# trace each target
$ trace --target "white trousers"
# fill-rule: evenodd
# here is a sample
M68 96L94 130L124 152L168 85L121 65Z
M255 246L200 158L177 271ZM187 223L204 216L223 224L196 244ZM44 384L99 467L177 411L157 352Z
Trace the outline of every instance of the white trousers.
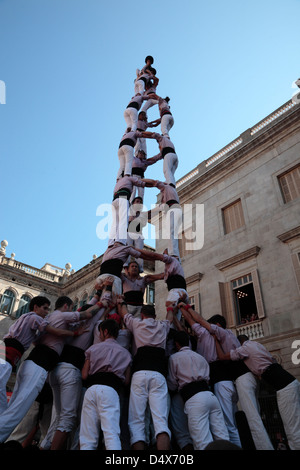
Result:
M163 160L163 171L165 179L168 184L172 184L175 186L176 183L175 178L175 172L178 166L178 157L176 153L170 153L166 154Z
M272 443L262 421L260 413L260 408L257 395L258 395L258 383L256 377L251 372L247 372L236 379L235 384L238 395L239 403L241 408L245 413L256 449L257 450L274 450Z
M182 208L178 205L173 205L165 212L163 212L162 234L162 238L168 240L168 254L171 256L176 256L180 257L179 248L179 243L178 241L181 236L182 230Z
M152 99L148 99L144 104L141 110L141 112L147 112L148 109L158 104L158 100Z
M145 156L147 156L147 139L143 137L139 137L137 140L137 142L134 149L134 155L137 156L139 151L139 150L143 150L145 152Z
M126 197L119 197L112 202L112 224L110 229L108 246L112 245L115 242L119 242L126 245L127 241L127 234L129 211L129 203Z
M117 175L117 179L119 179L122 175L122 174L130 176L132 171L132 164L134 153L134 147L133 147L129 145L124 145L118 149L118 156L120 164L120 166Z
M120 402L118 394L113 388L105 385L93 385L85 392L82 408L80 430L79 438L80 446L80 450L97 450L98 445L100 426L103 432L105 446L106 450L121 450L120 431Z
M8 404L6 390L6 386L9 379L12 371L12 367L10 363L5 360L0 360L0 416L7 408Z
M21 365L17 375L16 381L12 395L7 408L0 416L0 443L5 441L27 413L30 408L43 387L48 375L46 370L30 360L25 360Z
M130 392L128 423L130 434L131 444L141 441L146 442L145 425L145 415L148 401L149 403L154 429L155 437L159 434L167 433L171 439L171 432L168 427L168 390L165 377L157 371L143 370L134 373L132 377Z
M188 425L188 420L187 415L184 411L184 402L180 394L181 393L177 393L172 396L171 401L170 414L169 418L170 422L170 426L175 439L180 449L183 449L185 446L193 443L189 430Z
M169 114L166 114L161 117L161 131L162 135L167 135L168 137L170 129L172 128L174 124L174 120L173 116Z
M122 282L120 278L114 275L107 273L103 274L102 274L97 277L96 282L100 282L105 280L108 278L113 278L112 293L112 295L121 295L122 293Z
M82 386L81 372L78 368L71 364L62 362L58 364L54 370L49 373L49 383L52 389L53 395L53 403L51 421L47 434L41 445L42 448L46 449L50 449L54 434L57 430L63 432L70 432L75 428L78 408L81 396Z
M140 93L142 96L145 91L145 82L142 80L140 80L136 79L134 85L134 94Z
M188 417L188 428L193 441L194 450L203 450L208 444L214 440L219 440L221 439L228 440L228 432L224 420L221 408L217 398L211 391L203 391L196 394L186 401L184 410Z
M300 386L299 381L295 379L295 380L281 390L276 392L276 396L278 407L285 431L290 449L293 450L300 450Z
M127 127L127 128L131 128L131 131L136 131L137 127L138 117L138 111L136 108L130 107L131 108L126 108L124 112L124 117Z
M241 443L235 421L235 414L238 409L237 404L238 399L236 390L233 382L229 380L227 381L220 381L214 385L214 393L219 401L224 417L225 422L228 432L230 441L241 448Z

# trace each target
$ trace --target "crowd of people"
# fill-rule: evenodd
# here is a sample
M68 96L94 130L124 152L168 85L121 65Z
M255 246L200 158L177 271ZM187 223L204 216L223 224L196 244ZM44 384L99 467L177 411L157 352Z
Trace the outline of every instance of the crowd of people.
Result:
M95 281L95 295L88 303L74 312L72 300L66 296L59 297L50 313L50 302L44 295L31 299L29 311L14 322L5 336L0 365L0 442L3 447L18 442L24 449L38 436L38 448L42 450L141 450L149 448L160 450L204 450L216 442L225 443L223 448L243 449L241 434L236 421L237 403L246 418L254 448L258 450L274 450L273 445L261 418L257 396L259 379L262 378L276 390L277 402L290 449L300 449L300 399L299 382L278 364L262 345L245 337L237 337L226 326L225 318L217 314L206 321L189 303L185 277L178 250L177 224L181 211L174 175L178 164L178 158L169 134L174 122L169 105L169 98L162 99L157 93L159 80L153 67L154 57L148 56L142 69L137 71L133 96L124 113L127 128L117 151L120 163L113 198L113 219L107 248L103 256L99 275ZM142 227L148 219L141 211L145 187L157 187L161 193L160 210L172 212L168 246L162 254L144 249ZM160 281L166 284L165 312L155 312L155 306L143 303L147 284ZM162 158L165 182L144 178L145 169ZM162 264L161 273L143 276L143 260L152 260ZM147 158L147 138L156 139L160 151L155 157ZM158 106L160 118L148 124L147 109ZM7 400L7 383L14 370L16 378L11 398ZM161 124L161 134L146 129Z

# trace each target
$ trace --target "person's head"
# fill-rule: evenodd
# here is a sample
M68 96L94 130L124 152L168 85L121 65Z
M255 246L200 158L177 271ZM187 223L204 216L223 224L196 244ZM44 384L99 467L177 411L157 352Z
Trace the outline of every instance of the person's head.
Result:
M154 63L154 58L152 56L148 55L147 57L146 55L145 62L146 64L150 66L151 65Z
M152 305L148 304L144 304L141 309L141 318L156 318L155 307Z
M237 338L241 345L246 341L250 339L249 338L247 335L238 335Z
M37 296L33 298L32 298L29 305L29 310L30 312L34 312L38 315L44 317L49 313L49 308L51 303L49 299L43 296Z
M100 323L99 329L100 333L100 338L103 342L104 341L109 338L114 338L115 340L118 336L119 332L119 326L117 322L114 319L110 318L111 319L107 319Z
M183 347L189 346L189 334L184 331L177 331L174 336L174 339L177 350L181 349Z
M138 119L142 121L146 121L147 119L147 115L145 111L141 111L138 115Z
M145 151L140 149L137 154L137 156L140 160L144 160L146 157L146 153L144 152Z
M127 271L130 277L131 276L138 276L139 274L139 266L137 262L135 261L131 261L128 265Z
M225 329L226 329L226 321L224 317L221 315L218 314L214 315L210 318L208 320L209 323L214 324L220 326Z
M152 74L155 75L156 75L156 69L152 67L149 68L149 69Z
M65 296L60 296L56 301L55 306L55 310L67 311L71 311L71 310L73 306L73 302L69 297Z

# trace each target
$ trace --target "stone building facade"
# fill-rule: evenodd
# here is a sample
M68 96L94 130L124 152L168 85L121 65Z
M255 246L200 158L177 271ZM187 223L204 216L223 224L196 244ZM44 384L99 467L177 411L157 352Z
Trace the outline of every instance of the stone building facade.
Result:
M208 159L204 161L177 182L177 189L183 213L182 237L179 241L181 259L187 282L187 289L193 305L206 319L215 314L224 314L228 327L238 334L245 334L265 345L284 367L300 379L300 164L300 104L291 100ZM167 289L161 282L156 285L156 309L163 312ZM156 251L162 252L168 243L162 237L161 218L156 221L157 238ZM195 210L202 207L189 226L185 219L185 208L188 204ZM191 250L189 244L192 239L197 247ZM161 270L161 263L157 262L157 272ZM198 236L198 249L196 241Z

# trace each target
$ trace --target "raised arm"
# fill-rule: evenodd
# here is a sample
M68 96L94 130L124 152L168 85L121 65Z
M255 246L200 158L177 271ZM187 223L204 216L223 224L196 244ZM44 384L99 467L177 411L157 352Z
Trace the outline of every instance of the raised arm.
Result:
M180 303L178 304L183 314L185 310L186 311L190 314L194 321L194 322L198 323L209 331L211 332L211 324L205 320L202 316L188 305L183 304L185 303Z
M219 342L215 336L214 336L216 347L216 351L219 359L222 360L231 360L231 358L230 353L224 353L222 348Z
M149 251L149 250L135 248L135 250L140 252L143 259L150 260L156 260L163 261L163 254L158 253Z
M160 274L150 275L146 275L145 278L146 283L149 284L158 280L163 280L164 278L164 273L158 273Z

